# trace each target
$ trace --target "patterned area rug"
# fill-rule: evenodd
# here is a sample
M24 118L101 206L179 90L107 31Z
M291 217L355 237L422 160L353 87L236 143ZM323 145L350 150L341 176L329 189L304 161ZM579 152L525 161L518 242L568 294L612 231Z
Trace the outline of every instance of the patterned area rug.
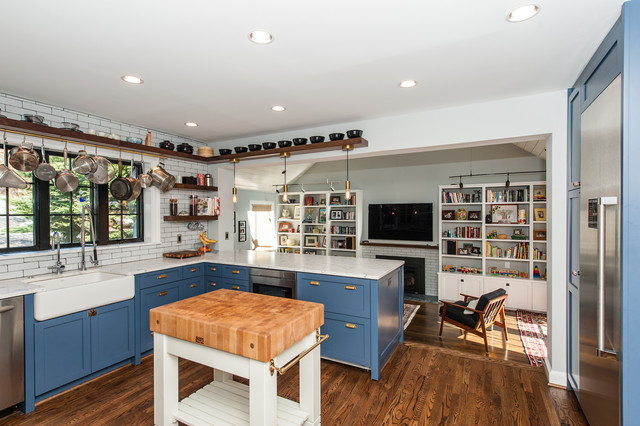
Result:
M420 305L406 304L404 304L403 321L403 328L406 329L416 314L420 307Z
M536 366L542 366L547 355L547 350L545 340L547 336L547 315L542 313L537 313L521 310L517 310L517 319L518 327L525 351L529 359L531 365Z

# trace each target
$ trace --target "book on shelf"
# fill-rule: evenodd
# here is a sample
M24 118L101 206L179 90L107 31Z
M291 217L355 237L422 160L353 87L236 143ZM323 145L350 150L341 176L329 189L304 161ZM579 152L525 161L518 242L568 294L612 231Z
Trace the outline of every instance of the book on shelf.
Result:
M529 196L527 187L522 189L508 189L493 191L495 190L488 189L486 190L487 194L487 202L490 203L513 202L529 202Z
M516 244L516 245L508 248L504 248L493 246L487 241L485 244L485 256L493 258L516 259L522 259L524 260L529 259L529 244L524 242Z

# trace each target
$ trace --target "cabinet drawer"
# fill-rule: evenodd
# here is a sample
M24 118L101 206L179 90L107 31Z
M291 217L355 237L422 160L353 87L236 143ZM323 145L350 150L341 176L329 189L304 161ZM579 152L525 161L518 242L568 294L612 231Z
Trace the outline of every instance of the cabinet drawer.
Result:
M370 283L366 280L348 279L332 280L328 277L324 276L307 276L302 277L301 299L307 301L321 303L325 305L325 312L329 312L366 317L370 317Z
M216 290L222 288L222 280L220 277L216 277L206 276L204 280L203 291L203 292L207 292Z
M181 268L174 268L170 269L162 270L144 274L138 276L139 281L140 285L140 289L146 288L160 284L176 281L181 279Z
M222 266L218 264L209 263L205 263L207 264L204 264L204 271L205 275L214 276L221 276L222 274Z
M321 356L341 361L348 362L364 366L370 366L370 338L369 321L361 318L356 318L339 315L325 314L325 320L324 324L321 328L321 333L330 335L329 339L321 344Z
M186 279L180 282L180 299L188 298L202 294L204 285L203 277L196 277L198 278Z
M244 291L246 292L249 291L249 286L248 281L244 280L239 280L224 278L222 282L222 284L221 288L229 289L233 290Z
M195 265L191 265L185 266L181 268L182 272L181 278L186 279L193 277L199 277L203 275L204 269L204 265L202 264L193 264Z
M149 316L149 310L153 308L180 300L180 283L174 282L161 285L143 290L140 294L141 300L140 329L141 351L143 352L153 348L153 338L150 331Z
M248 280L248 268L244 267L240 267L234 266L224 265L222 270L223 270L222 276L226 278Z

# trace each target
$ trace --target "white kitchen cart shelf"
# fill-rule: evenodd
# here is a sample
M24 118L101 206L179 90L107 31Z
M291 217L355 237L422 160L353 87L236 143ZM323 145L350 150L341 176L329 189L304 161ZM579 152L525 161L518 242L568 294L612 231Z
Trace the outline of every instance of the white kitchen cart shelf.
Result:
M546 280L534 277L534 270L538 270L543 279L546 271L546 259L535 259L534 250L547 256L547 241L534 238L539 233L546 239L546 220L536 220L536 209L546 209L546 199L534 199L534 193L539 197L546 192L546 181L515 182L508 188L502 183L465 185L462 189L457 185L443 185L439 187L440 200L439 211L439 235L440 245L438 283L439 298L445 300L461 300L460 292L477 296L502 287L508 292L507 308L546 311ZM486 216L491 214L493 206L504 206L515 205L516 214L513 220L518 221L518 211L525 211L525 220L520 223L486 223ZM490 268L504 273L508 270L517 271L518 277L509 277L502 274L491 274ZM507 238L487 238L494 230L498 234L506 234ZM524 235L523 239L511 238L517 229ZM473 250L475 255L463 253L465 248L469 251ZM471 212L475 217L469 218Z

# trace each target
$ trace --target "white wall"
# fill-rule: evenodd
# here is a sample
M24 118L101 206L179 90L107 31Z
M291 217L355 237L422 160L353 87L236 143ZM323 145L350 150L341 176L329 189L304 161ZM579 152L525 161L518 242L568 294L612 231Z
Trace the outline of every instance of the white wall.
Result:
M240 250L252 250L251 237L252 231L250 222L248 219L248 215L251 209L251 204L254 202L263 202L267 204L274 204L276 196L275 192L265 192L245 190L238 190L238 202L234 207L236 214L236 232L233 237L234 241L234 248ZM238 242L237 223L239 221L246 221L246 242Z
M215 148L245 146L250 143L319 135L351 129L362 129L369 143L369 147L353 150L352 158L474 146L540 139L547 140L547 180L550 193L548 233L552 242L549 246L548 279L549 332L548 345L549 359L548 363L550 382L566 386L566 271L567 267L566 250L566 197L567 183L566 172L567 150L567 91L554 91L527 96L437 110L423 111L403 115L383 117L238 139L212 144ZM340 151L294 154L288 162L343 160L345 154ZM266 158L255 160L255 164L274 163L280 159Z

